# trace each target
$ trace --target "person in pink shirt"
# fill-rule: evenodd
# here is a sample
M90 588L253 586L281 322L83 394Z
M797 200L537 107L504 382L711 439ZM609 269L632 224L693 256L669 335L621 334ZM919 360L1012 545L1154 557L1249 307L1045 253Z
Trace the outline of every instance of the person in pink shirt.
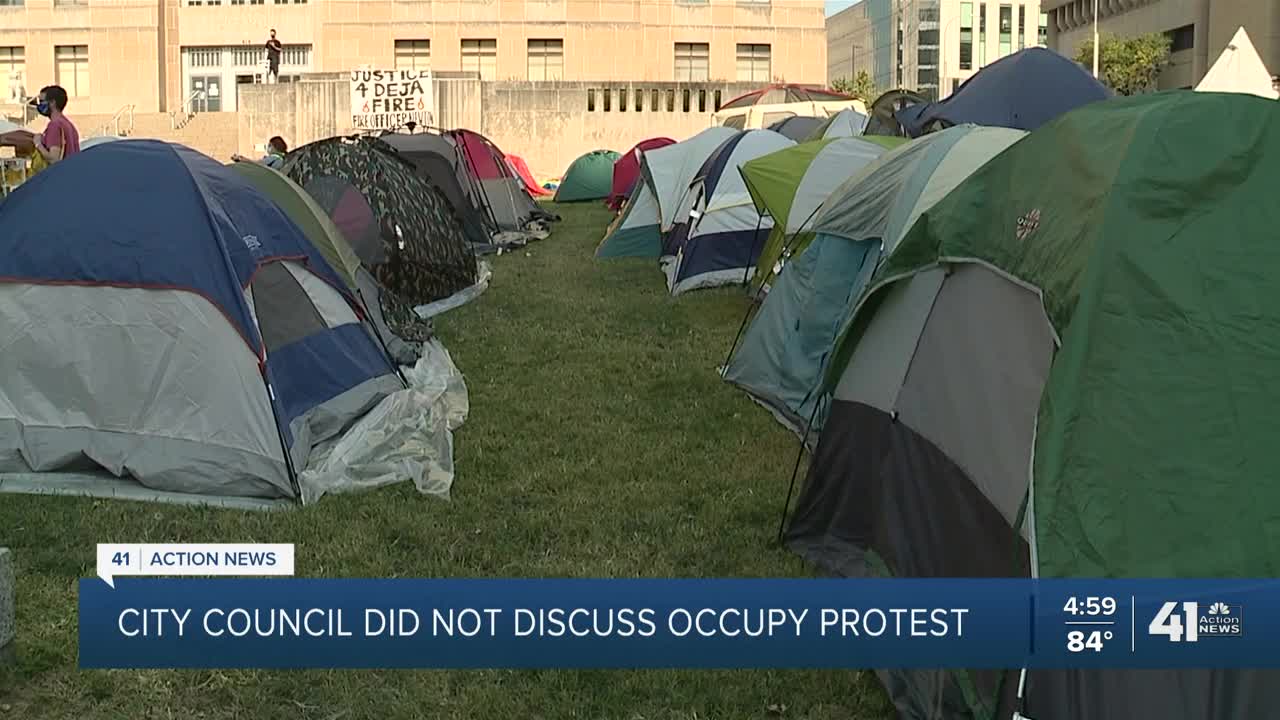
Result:
M35 149L49 165L53 165L80 152L80 141L78 131L72 122L64 113L68 100L67 92L61 86L53 85L42 88L37 99L37 112L49 118L48 125L35 144Z

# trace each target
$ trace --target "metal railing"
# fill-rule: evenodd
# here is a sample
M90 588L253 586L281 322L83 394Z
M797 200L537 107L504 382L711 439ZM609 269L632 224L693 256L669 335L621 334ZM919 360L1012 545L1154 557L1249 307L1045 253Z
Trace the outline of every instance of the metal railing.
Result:
M113 116L111 120L99 127L91 136L113 135L117 137L124 137L132 133L134 126L134 120L135 104L125 104Z
M170 112L171 129L178 130L185 126L196 114L207 111L208 101L205 91L198 90L191 93L178 110Z

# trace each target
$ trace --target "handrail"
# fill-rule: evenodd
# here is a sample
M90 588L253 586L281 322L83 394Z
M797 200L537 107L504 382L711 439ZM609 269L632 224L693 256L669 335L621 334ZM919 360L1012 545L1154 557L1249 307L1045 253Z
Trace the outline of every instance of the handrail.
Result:
M193 117L197 114L196 105L197 100L204 101L203 107L207 109L207 99L203 90L196 90L191 93L182 104L179 109L169 113L171 121L171 129L176 130L183 126ZM180 121L177 116L181 113L183 117Z
M135 104L126 104L119 109L107 123L105 123L97 129L95 134L99 136L111 134L118 137L124 136L132 132L134 125L134 116ZM124 131L121 130L121 120L127 115L128 119L128 124Z

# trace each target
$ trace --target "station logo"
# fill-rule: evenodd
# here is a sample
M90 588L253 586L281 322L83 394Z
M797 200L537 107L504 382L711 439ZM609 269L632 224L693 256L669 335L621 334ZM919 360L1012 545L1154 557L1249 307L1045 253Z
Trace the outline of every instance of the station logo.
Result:
M1243 606L1217 601L1203 607L1197 602L1165 602L1150 624L1148 630L1151 635L1164 635L1172 642L1197 642L1202 639L1243 636Z

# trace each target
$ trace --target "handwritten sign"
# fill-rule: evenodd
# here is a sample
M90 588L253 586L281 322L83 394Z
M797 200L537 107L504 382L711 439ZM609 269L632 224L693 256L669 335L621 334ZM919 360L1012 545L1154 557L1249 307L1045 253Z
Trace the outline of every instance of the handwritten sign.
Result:
M427 70L353 70L350 77L352 126L357 129L376 129L395 130L412 121L420 126L432 126L434 122L434 101L431 72Z

